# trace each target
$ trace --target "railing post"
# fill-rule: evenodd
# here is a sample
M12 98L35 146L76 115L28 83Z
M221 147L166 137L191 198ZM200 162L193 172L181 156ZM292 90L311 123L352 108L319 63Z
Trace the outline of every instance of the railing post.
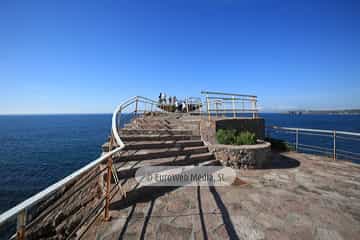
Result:
M236 118L235 105L235 98L236 97L232 96L232 101L233 113L233 117Z
M252 109L253 115L252 113L253 117L252 115L253 119L257 117L256 114L257 116L256 111L256 99L254 96L252 99Z
M268 136L268 129L265 125L264 129L265 131L265 138L269 137Z
M225 119L226 114L225 113L225 103L224 105L222 101L222 115Z
M295 149L297 153L298 151L299 137L299 130L297 127L296 132L296 138Z
M110 205L111 185L112 167L112 163L113 163L111 155L108 159L107 166L107 173L106 184L105 201L105 210L104 219L105 221L109 221L110 219L109 209Z
M336 130L334 130L333 133L333 160L336 160Z
M215 105L216 117L218 117L218 102L215 102Z
M206 97L207 106L208 118L209 122L211 118L210 113L210 107L209 98L207 94Z
M188 114L189 111L188 100L187 96L185 102L186 100L186 110Z
M199 104L198 102L198 105L199 115L201 119L201 113L203 105L201 101Z
M25 239L26 221L26 210L22 210L17 216L17 228L16 239L19 240L23 240Z
M136 97L135 104L135 114L137 114L138 110L138 97Z

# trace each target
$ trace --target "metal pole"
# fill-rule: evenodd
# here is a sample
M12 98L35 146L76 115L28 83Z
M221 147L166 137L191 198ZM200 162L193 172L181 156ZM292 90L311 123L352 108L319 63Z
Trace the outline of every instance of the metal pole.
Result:
M252 101L252 110L253 114L252 115L253 119L256 118L256 112L255 114L256 105L256 99L254 98L253 97L251 103Z
M266 125L264 129L265 131L265 138L267 138L268 132L267 134L268 131Z
M186 99L186 108L187 114L189 112L188 99L187 97Z
M333 133L333 160L336 160L336 130L334 130Z
M17 228L16 239L19 240L24 240L25 238L26 220L26 210L22 210L17 216Z
M110 205L110 201L111 185L112 166L113 161L111 155L108 159L107 166L107 171L106 186L105 201L105 210L104 219L105 221L109 221L110 219L109 209ZM110 145L111 147L111 144Z
M236 118L235 105L235 100L233 95L232 97L232 101L233 113L233 117Z
M222 108L223 106L222 111L222 115L225 119L225 103L224 105L222 101Z
M137 116L138 108L138 99L136 96L135 105L135 113Z
M207 108L208 116L208 117L209 122L211 118L210 113L210 105L208 95L206 95Z
M202 108L201 110L202 106L203 108L202 103L198 103L199 116L201 117L201 112Z
M295 148L297 152L298 150L299 136L299 129L296 129L296 147Z
M215 105L216 109L216 117L218 117L218 103L216 101Z

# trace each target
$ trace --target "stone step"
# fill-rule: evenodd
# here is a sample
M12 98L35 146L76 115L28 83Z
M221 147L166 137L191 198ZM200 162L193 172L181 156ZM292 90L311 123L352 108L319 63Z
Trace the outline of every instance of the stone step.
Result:
M154 149L142 149L138 151L126 151L122 153L120 157L115 157L114 160L116 162L137 161L144 160L150 160L164 158L174 157L178 157L182 155L189 156L195 154L208 153L208 149L207 146L199 146L195 147L186 147L184 148L180 147L176 148Z
M167 148L182 147L180 148L189 147L203 146L204 145L202 141L200 140L180 140L178 141L155 141L135 142L128 142L126 145L124 150L146 149L152 149Z
M129 124L125 124L124 127L126 129L152 129L167 130L172 129L187 130L185 125L178 124L180 125L168 124L150 123L140 123L142 124L136 123L127 123Z
M123 135L136 135L134 134L141 135L191 135L193 131L189 130L179 129L128 129L124 128L119 131L120 136Z
M212 153L206 152L207 153L194 154L190 156L186 156L184 155L176 157L178 158L172 157L159 159L155 159L143 162L135 161L129 161L125 163L124 162L120 163L115 163L115 167L117 171L119 179L123 179L130 178L134 177L137 170L142 167L147 166L188 166L193 165L206 166L216 164L219 162L217 161Z
M173 141L169 140L170 141L145 141L127 142L125 146L124 151L129 150L151 149L172 148L178 148L191 147L202 146L204 145L203 141L199 140L177 140ZM102 151L104 152L108 152L109 150L109 142L107 142L102 145ZM113 146L112 149L115 149L115 146Z
M200 140L201 138L200 136L186 135L123 135L122 134L121 139L126 142L143 141L160 141L179 140Z

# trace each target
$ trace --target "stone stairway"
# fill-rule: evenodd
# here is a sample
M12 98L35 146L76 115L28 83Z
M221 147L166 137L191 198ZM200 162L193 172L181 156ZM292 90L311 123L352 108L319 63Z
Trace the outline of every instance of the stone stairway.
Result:
M184 166L207 165L213 165L218 163L213 154L209 152L208 148L201 139L199 132L199 119L190 117L183 118L183 115L177 115L175 114L163 116L151 117L142 116L134 119L118 132L121 138L124 142L126 147L120 154L114 157L114 165L117 171L120 182L126 182L126 191L142 191L136 187L136 182L134 178L136 172L140 167L149 166ZM104 152L109 150L109 143L105 143L103 147Z
M128 173L128 169L133 169L134 173L139 167L153 165L187 165L210 164L216 163L215 157L204 144L199 134L199 120L195 120L183 119L182 115L175 115L158 116L158 117L151 116L151 118L144 116L135 119L125 126L119 133L126 146L122 154L114 159L115 165L121 180L124 172ZM128 177L130 175L124 174Z
M154 230L155 225L150 221L172 221L178 216L181 221L198 224L200 219L197 207L198 201L194 197L202 190L198 187L166 186L155 186L151 185L143 186L135 180L136 171L140 168L146 166L207 166L220 164L201 139L200 134L199 118L193 118L192 116L180 117L173 115L150 117L139 117L133 120L119 131L120 135L126 146L122 152L113 159L120 183L127 195L124 199L120 191L112 198L110 206L110 214L113 219L109 222L100 222L98 228L93 229L94 233L91 237L96 236L97 239L154 239L154 231L165 232L163 224L160 224L158 230ZM185 233L181 232L155 239L189 239L182 237L188 234L188 229L184 229ZM187 216L182 216L184 204L188 204L192 212ZM179 199L174 201L166 200L172 196L178 196L180 193ZM103 149L108 150L110 144L104 144ZM166 204L167 202L173 206L161 207L161 204ZM190 199L180 200L184 195ZM207 196L205 201L211 201L211 197ZM151 215L157 216L150 219ZM164 214L157 211L165 211Z

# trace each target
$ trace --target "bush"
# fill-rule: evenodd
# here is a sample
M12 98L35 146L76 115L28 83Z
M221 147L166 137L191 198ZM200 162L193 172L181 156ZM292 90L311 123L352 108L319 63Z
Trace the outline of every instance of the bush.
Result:
M291 146L286 142L282 140L270 138L266 138L265 140L271 143L271 147L273 150L282 151L289 151L293 150L293 147Z
M243 132L239 132L233 129L219 129L216 134L217 141L221 144L232 145L249 145L256 144L256 138L255 134L247 131Z

